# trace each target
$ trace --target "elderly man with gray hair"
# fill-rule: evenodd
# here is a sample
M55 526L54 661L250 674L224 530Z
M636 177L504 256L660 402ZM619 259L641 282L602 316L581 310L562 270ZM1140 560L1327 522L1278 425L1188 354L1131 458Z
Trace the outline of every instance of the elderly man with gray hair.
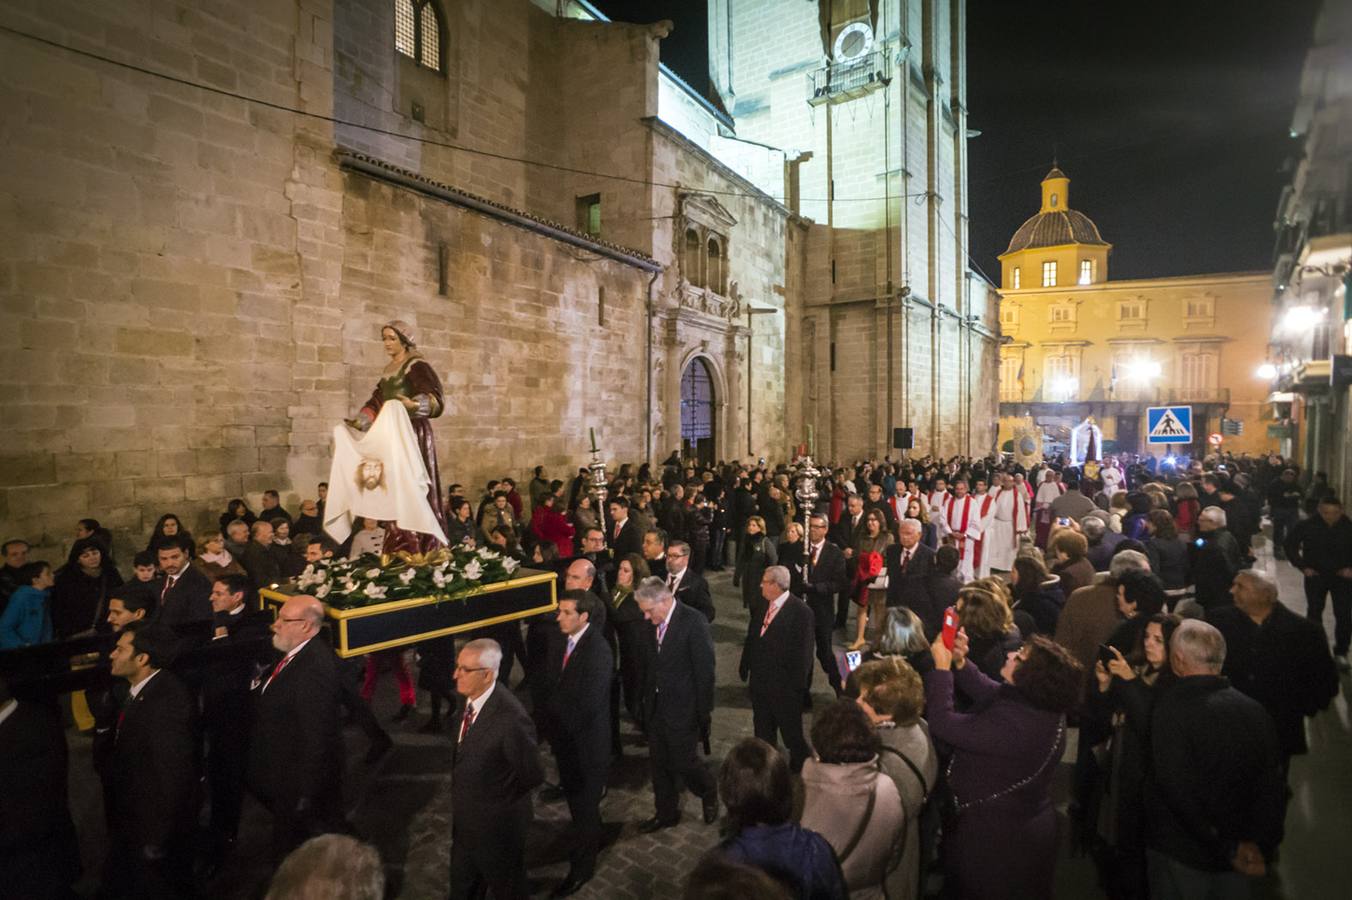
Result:
M747 632L739 665L739 675L744 682L749 682L755 736L774 746L779 735L788 749L792 771L798 774L810 752L802 727L802 716L810 690L814 651L814 614L802 599L790 594L791 573L786 566L768 566L760 579L759 595L751 604Z
M456 689L467 701L455 731L452 762L452 839L450 857L450 898L484 897L528 897L524 863L526 836L533 814L531 792L545 780L532 723L524 708L507 687L497 690L502 651L498 642L487 638L470 641L460 650L454 671Z
M1230 588L1235 604L1211 610L1206 618L1223 636L1229 650L1222 671L1236 688L1261 703L1275 722L1285 767L1291 755L1308 752L1303 719L1325 709L1338 692L1338 673L1321 626L1293 612L1278 600L1278 584L1263 571L1251 569L1239 572Z
M648 733L650 763L655 803L655 815L638 826L641 833L652 833L680 822L680 786L682 782L703 800L703 819L707 825L717 820L718 801L715 780L696 753L701 737L707 742L714 702L715 660L713 641L707 619L695 607L676 600L665 583L659 578L645 578L635 591L635 602L652 628L647 633L649 663L643 691L643 705Z
M1226 640L1216 628L1200 620L1186 620L1177 627L1170 641L1170 664L1179 681L1159 698L1151 720L1151 773L1145 797L1148 870L1151 897L1163 900L1203 897L1249 897L1249 878L1262 876L1282 837L1285 799L1278 742L1273 722L1261 705L1235 688L1220 674L1226 658Z
M1194 585L1196 600L1208 612L1231 602L1230 589L1236 575L1244 566L1239 544L1227 528L1226 511L1217 506L1208 506L1200 512L1198 522L1198 537L1194 540L1191 552L1190 570Z

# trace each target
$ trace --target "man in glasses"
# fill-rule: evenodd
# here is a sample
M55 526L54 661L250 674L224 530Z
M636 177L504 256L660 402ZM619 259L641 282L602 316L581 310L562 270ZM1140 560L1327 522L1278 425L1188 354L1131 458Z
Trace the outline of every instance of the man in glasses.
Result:
M531 792L545 780L530 716L509 689L496 690L502 655L501 646L490 638L468 642L460 651L454 673L457 692L467 700L454 732L452 794L452 839L450 865L450 900L482 896L486 891L496 898L527 898L524 860L526 837L533 814Z
M274 815L273 851L282 856L311 836L342 829L342 777L344 753L339 715L341 689L335 653L319 634L324 618L323 605L312 596L293 596L284 603L271 627L273 647L284 655L254 681L255 719L249 754L247 785Z

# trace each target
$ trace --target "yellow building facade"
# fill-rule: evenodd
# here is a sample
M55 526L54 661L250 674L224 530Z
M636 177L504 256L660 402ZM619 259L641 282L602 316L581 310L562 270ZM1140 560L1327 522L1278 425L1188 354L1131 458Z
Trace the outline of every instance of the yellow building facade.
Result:
M1108 267L1112 247L1085 214L1070 208L1069 178L1056 167L1042 181L1042 207L1016 231L1002 256L1000 400L999 442L1004 446L1031 420L1042 434L1044 454L1068 449L1070 428L1090 417L1102 428L1105 452L1164 452L1167 447L1147 445L1146 410L1152 406L1191 406L1194 441L1186 450L1195 455L1208 452L1210 435L1222 434L1224 451L1259 453L1277 449L1267 432L1271 411L1265 404L1269 386L1254 373L1265 358L1271 317L1271 273L1249 272L1110 281ZM1223 419L1242 424L1224 429Z

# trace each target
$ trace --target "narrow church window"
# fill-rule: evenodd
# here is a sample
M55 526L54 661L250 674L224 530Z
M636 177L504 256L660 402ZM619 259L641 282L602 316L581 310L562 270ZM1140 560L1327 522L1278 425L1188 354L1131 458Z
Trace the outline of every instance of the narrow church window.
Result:
M1058 203L1058 195L1055 193L1050 193L1050 207L1056 208Z
M695 229L688 229L685 233L684 274L687 281L692 285L699 287L703 287L703 280L700 275L702 242L698 233Z
M707 247L708 264L707 269L707 287L717 293L721 294L725 292L723 285L723 257L721 245L717 239L711 237L708 242Z
M599 236L601 232L601 197L599 193L577 197L577 217L579 230L593 236Z
M398 52L412 59L421 66L438 72L442 71L441 56L441 23L439 13L432 0L394 0L395 26L395 45Z
M1021 267L1014 267L1012 273L1012 279L1011 288L1017 290L1021 288Z
M1093 260L1080 260L1079 284L1084 285L1091 284L1093 280Z
M1057 261L1044 261L1042 265L1042 286L1045 287L1055 286L1057 277Z

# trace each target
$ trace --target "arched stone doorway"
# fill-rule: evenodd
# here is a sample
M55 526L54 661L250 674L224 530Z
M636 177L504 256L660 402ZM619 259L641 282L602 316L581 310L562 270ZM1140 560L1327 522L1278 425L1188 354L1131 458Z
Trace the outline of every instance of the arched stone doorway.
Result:
M687 459L692 459L703 465L711 465L715 462L716 446L716 420L717 402L714 379L707 360L697 356L690 360L682 373L680 387L681 431L681 457Z

